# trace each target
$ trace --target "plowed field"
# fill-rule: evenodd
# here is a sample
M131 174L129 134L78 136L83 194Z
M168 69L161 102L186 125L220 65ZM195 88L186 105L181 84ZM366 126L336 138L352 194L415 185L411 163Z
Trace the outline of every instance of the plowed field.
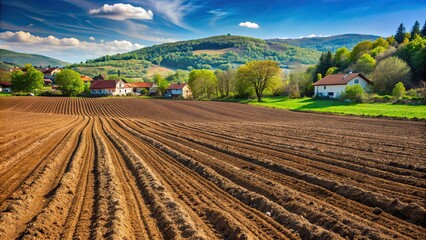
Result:
M426 155L425 122L348 117L293 112L231 103L129 99L125 98L101 99L22 97L7 97L0 100L0 239L98 239L102 238L121 239L358 239L426 239Z

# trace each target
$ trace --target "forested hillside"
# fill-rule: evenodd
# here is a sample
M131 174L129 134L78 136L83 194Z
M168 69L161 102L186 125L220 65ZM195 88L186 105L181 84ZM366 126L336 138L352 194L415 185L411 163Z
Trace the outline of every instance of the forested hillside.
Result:
M344 47L348 49L352 49L356 44L362 41L374 41L381 36L358 34L344 34L340 35L325 37L315 37L292 39L270 39L266 40L268 43L275 42L287 43L296 46L304 48L308 48L320 51L322 52L330 50L330 51L334 52L338 49Z
M4 62L9 63L11 65L15 64L19 66L23 66L28 63L29 63L35 66L44 66L42 67L49 66L65 66L69 64L70 63L66 62L56 59L36 54L32 54L22 53L11 51L3 49L0 49L0 62Z
M224 35L195 40L167 43L144 48L127 53L101 57L96 59L86 61L86 63L70 65L71 67L84 71L98 71L103 69L114 73L114 69L119 68L122 74L131 77L140 77L148 74L148 69L153 65L160 65L167 68L188 70L199 69L223 68L230 64L239 65L252 60L268 59L279 61L282 68L288 68L295 64L315 64L321 53L315 50L302 48L279 42L270 42L260 39L245 37Z

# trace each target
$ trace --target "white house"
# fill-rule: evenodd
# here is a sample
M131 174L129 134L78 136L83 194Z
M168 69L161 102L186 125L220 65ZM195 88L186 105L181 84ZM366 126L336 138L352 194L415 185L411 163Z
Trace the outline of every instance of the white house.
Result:
M348 74L335 74L329 75L314 83L314 90L315 96L323 97L338 98L345 90L346 86L350 86L355 84L359 84L364 90L369 84L373 83L361 73L350 73Z
M93 81L90 87L90 93L93 95L126 95L133 92L132 91L133 89L129 86L127 82L123 80L105 80L101 81Z
M143 93L143 91L146 91L147 94L152 95L156 94L158 91L158 85L153 82L132 82L134 83L129 83L129 86L133 88L133 92L138 93Z
M187 83L173 83L167 88L164 94L165 97L173 98L176 97L182 97L186 99L192 97L192 92Z

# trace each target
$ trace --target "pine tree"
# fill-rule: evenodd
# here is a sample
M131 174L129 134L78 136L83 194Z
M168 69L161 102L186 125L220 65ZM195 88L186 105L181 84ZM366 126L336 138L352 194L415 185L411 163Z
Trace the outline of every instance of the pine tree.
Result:
M421 31L421 35L422 37L426 37L426 20Z
M420 35L420 23L417 21L415 21L415 23L412 28L411 33L410 41L414 39L415 39L416 34Z
M398 28L395 36L395 39L399 44L404 42L405 36L405 32L406 34L405 28L403 24L404 23L401 23Z

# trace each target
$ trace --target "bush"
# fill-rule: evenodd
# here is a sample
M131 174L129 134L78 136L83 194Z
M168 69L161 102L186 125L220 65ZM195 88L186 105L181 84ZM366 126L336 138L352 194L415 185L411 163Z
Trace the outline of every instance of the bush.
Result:
M365 98L365 92L361 85L357 84L355 84L351 86L346 86L345 91L341 96L342 99L345 99L357 102L363 102Z
M404 97L405 93L405 87L403 83L402 82L398 82L395 86L393 90L392 91L392 96L398 99Z

